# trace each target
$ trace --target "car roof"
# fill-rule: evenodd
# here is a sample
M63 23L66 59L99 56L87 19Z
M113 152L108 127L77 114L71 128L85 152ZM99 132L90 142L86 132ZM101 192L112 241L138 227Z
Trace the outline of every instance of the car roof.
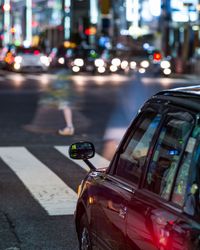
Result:
M200 112L200 85L196 85L196 86L183 87L170 89L164 90L157 93L153 96L152 96L151 100L158 100L168 101L172 103L177 104L184 107L192 109L195 111Z
M179 97L182 96L188 96L188 95L192 97L193 95L193 97L198 96L200 99L200 85L195 85L197 86L182 87L170 89L164 90L162 91L157 93L156 95L160 95L175 96Z

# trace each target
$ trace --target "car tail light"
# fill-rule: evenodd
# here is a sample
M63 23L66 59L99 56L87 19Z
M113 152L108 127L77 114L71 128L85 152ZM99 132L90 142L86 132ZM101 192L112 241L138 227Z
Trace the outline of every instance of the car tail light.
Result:
M34 55L36 55L40 54L40 51L38 50L34 50Z

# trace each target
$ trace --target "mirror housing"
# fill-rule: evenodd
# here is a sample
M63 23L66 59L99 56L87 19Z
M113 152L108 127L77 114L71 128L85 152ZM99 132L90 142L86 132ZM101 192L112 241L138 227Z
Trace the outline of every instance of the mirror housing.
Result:
M69 150L69 156L73 159L81 159L83 160L93 158L95 154L95 150L94 145L90 142L82 141L84 142L77 142L70 145Z
M87 164L90 169L90 170L94 171L97 169L94 166L88 159L93 158L95 154L95 150L94 146L91 142L85 141L80 141L82 142L77 142L70 145L69 150L69 154L70 158L77 160L81 159L82 160Z

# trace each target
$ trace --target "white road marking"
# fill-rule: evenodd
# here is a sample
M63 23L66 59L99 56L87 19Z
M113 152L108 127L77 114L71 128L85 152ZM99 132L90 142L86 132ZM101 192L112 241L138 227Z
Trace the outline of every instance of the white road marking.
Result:
M87 171L89 170L89 168L86 163L85 163L81 160L74 160L69 157L69 152L68 154L69 146L55 146L56 149L61 153L74 162ZM104 168L108 167L109 163L109 161L98 154L96 152L94 158L91 158L90 160L93 165L97 168Z
M184 84L188 84L190 82L194 83L192 84L197 84L197 80L195 79L190 79L192 80L181 78L164 78L166 77L158 78L152 78L142 77L141 80L144 85L149 85L153 84L153 85L157 84L159 85L166 86L166 87L171 85L174 84L179 84L177 85Z
M41 162L30 153L26 148L22 147L0 147L0 156L5 163L12 169L21 180L33 196L47 212L50 216L57 215L66 215L73 214L75 209L77 198L77 194L69 187L53 172Z

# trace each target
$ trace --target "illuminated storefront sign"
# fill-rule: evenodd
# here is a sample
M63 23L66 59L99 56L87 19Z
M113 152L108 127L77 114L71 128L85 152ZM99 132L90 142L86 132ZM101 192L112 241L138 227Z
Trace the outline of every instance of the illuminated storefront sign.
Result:
M171 0L172 19L172 21L176 22L180 22L197 21L198 19L198 11L197 13L198 0L184 0L186 1L180 0Z

